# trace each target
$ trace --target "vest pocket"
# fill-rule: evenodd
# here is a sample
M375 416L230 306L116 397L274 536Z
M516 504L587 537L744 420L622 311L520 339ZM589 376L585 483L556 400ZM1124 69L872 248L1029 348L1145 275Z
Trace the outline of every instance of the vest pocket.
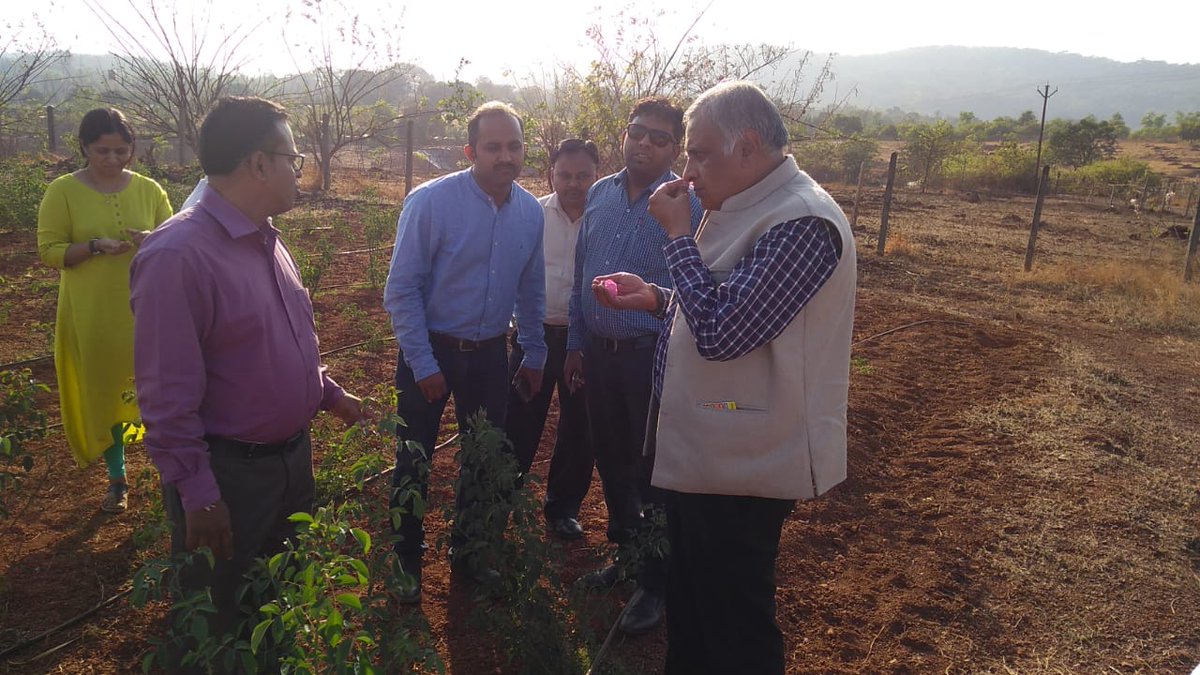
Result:
M717 412L746 413L766 413L767 409L764 406L730 400L722 401L701 401L696 404L700 409Z

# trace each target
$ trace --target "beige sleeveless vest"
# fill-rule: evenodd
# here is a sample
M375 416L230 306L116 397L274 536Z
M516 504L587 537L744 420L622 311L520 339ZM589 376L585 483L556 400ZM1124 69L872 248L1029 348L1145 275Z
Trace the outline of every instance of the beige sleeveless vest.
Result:
M757 240L775 225L813 214L834 223L842 239L842 256L831 277L776 339L741 357L725 362L708 361L698 354L694 338L680 309L675 310L664 376L652 485L682 492L808 500L826 491L846 478L846 415L856 275L855 242L845 216L831 196L799 168L791 156L756 185L724 201L720 211L707 211L696 238L703 260L718 283L725 280L739 261L750 253Z

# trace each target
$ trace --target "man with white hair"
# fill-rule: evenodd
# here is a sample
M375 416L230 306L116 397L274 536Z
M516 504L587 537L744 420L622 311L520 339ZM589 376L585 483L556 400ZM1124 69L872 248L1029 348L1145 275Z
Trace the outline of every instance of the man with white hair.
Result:
M657 344L649 444L656 445L652 484L665 492L670 550L667 598L668 646L665 673L784 673L783 635L775 619L775 564L782 526L798 499L811 499L830 489L846 477L846 413L856 272L854 240L847 220L835 201L785 153L789 135L776 108L760 89L746 81L715 86L700 96L685 114L687 162L682 179L663 184L651 198L650 209L669 237L664 249L675 288L672 292L625 272L595 278L592 293L610 308L647 310L667 318ZM689 224L689 184L707 212L694 238Z

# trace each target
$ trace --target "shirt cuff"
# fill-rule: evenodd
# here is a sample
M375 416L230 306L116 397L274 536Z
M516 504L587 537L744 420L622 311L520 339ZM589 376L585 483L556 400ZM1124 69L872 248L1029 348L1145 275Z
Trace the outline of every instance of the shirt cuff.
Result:
M319 409L327 411L332 409L345 395L345 390L324 372L324 367L322 367L322 374L323 396Z
M221 499L220 491L213 474L205 458L204 465L200 471L190 476L180 479L173 484L179 494L184 511L189 512L199 511Z

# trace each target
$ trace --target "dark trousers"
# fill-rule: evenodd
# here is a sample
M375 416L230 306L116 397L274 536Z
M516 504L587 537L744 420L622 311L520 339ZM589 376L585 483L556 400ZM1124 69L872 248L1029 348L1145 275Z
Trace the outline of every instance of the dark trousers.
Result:
M210 634L222 635L236 630L238 622L248 616L239 610L234 593L256 558L281 552L295 532L295 524L287 519L294 512L312 512L314 493L311 442L307 431L282 453L251 458L218 440L210 441L209 462L223 500L229 510L233 537L234 554L232 560L217 559L212 569L203 557L180 571L180 582L185 591L196 591L210 586L217 613L210 620ZM184 513L179 495L173 486L165 485L163 489L164 507L172 523L172 552L186 552L186 530Z
M683 493L664 490L671 550L666 597L668 644L665 671L666 675L728 674L732 673L783 674L785 666L783 638L775 617L775 567L782 525L795 506L795 501L754 497Z
M588 390L587 405L597 469L601 478L609 516L608 539L619 544L630 544L639 534L647 532L647 520L661 501L660 491L650 485L654 453L646 454L647 427L650 414L655 336L644 336L634 347L619 346L616 351L604 348L597 340L585 347L585 372ZM644 561L638 585L659 595L665 591L665 566L661 558L650 557Z
M571 394L569 384L563 377L567 337L567 328L546 325L545 340L548 350L540 392L529 401L524 400L510 387L505 433L512 444L522 475L529 471L541 440L551 400L556 388L558 393L559 411L556 436L547 479L544 513L548 521L576 517L590 486L594 463L589 434L585 394L586 387ZM509 360L510 380L514 377L525 355L514 332Z
M433 352L450 391L446 396L432 402L426 401L416 383L412 370L406 365L403 353L399 354L395 383L398 393L397 413L404 423L397 427L398 443L391 501L391 507L403 506L408 512L392 518L393 533L397 536L394 548L408 572L413 572L412 565L418 565L425 546L425 531L422 518L411 514L411 502L404 500L406 487L417 487L423 500L428 496L428 469L432 460L442 415L451 393L455 401L455 411L460 431L468 431L468 419L482 409L490 423L498 429L503 428L509 384L507 373L507 355L503 339L478 349L464 352L438 343L433 344ZM464 509L463 496L461 492L455 497L459 513ZM409 441L418 444L419 448L410 447Z

